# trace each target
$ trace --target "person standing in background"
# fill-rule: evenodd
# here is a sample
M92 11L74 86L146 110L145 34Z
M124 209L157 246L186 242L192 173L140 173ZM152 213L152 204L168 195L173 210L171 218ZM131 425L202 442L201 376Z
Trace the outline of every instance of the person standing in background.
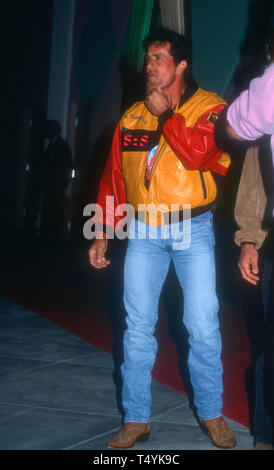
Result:
M260 169L263 179L264 187L266 194L266 206L261 216L262 218L261 229L267 229L268 233L267 241L269 254L271 261L267 269L268 277L267 299L265 303L266 325L266 343L264 356L263 373L265 404L270 415L272 430L272 434L274 429L274 265L273 261L274 227L274 26L272 23L272 29L267 46L268 63L262 76L256 78L251 81L248 89L241 93L239 97L234 100L227 110L227 118L226 131L229 137L236 140L254 141L265 136L263 145L260 145L259 158ZM258 283L258 255L256 250L257 242L251 238L245 240L241 255L239 266L243 276L247 281L254 284ZM253 210L257 209L256 205Z
M47 120L44 125L45 135L49 142L47 147L43 155L40 170L40 190L42 195L41 218L41 236L45 239L51 241L55 241L64 239L66 232L65 201L65 192L72 176L72 160L71 151L69 145L61 136L61 127L57 120Z

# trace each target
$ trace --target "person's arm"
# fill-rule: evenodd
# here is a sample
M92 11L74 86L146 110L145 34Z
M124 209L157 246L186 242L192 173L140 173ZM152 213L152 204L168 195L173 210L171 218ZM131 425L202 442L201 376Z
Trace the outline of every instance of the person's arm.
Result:
M126 204L127 201L125 183L122 173L121 150L121 131L120 124L118 124L115 130L110 153L101 179L98 193L97 204L100 205L103 211L103 224L106 225L115 227L117 223L122 217L116 217L112 212L112 208L108 208L106 202L107 196L112 196L114 199L114 212L119 204Z
M236 100L228 107L227 118L228 123L227 128L227 132L233 139L256 140L264 134L274 134L274 108L273 104L274 100L274 63L267 68L262 76L255 79L250 82L249 89L242 92Z
M258 147L253 146L248 149L243 167L237 195L235 209L234 213L235 219L239 227L235 234L235 242L241 249L238 266L244 279L250 283L256 285L260 279L258 262L259 258L258 252L267 234L262 228L262 221L266 204L266 199L258 159Z
M198 120L193 128L187 127L185 123L185 119L180 113L174 113L168 100L164 93L158 90L153 90L146 98L145 102L150 112L159 117L159 127L165 139L173 150L186 169L191 170L199 170L206 171L211 170L222 175L226 174L231 160L227 154L223 154L222 150L218 149L215 141L214 132L215 123L221 113L226 105L222 104L215 106L205 112Z
M119 123L115 130L110 154L102 177L100 183L97 204L102 208L103 218L101 221L98 214L97 219L102 225L115 227L121 217L115 217L115 208L120 204L126 204L126 192L124 179L122 174L121 163L121 131ZM97 269L102 269L109 265L110 261L105 258L108 245L107 235L103 232L97 232L89 250L89 260L91 265ZM114 200L114 205L108 208L106 202L106 196L113 196ZM114 214L112 213L112 209L114 210Z
M206 171L211 170L224 175L227 173L228 165L221 159L223 151L218 148L215 141L214 130L215 119L218 119L218 117L225 107L225 105L221 104L210 109L203 114L192 128L186 126L184 117L178 113L171 114L163 126L163 134L166 140L172 148L186 169L191 170L199 170Z

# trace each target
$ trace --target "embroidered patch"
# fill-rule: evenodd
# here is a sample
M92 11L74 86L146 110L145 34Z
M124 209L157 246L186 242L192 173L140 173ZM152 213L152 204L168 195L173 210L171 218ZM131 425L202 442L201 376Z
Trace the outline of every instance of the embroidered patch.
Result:
M123 128L122 131L122 151L149 151L153 144L155 136L155 131L150 131L140 129L136 130L127 129Z
M145 176L147 180L150 180L151 174L155 159L155 155L157 150L157 145L154 147L153 147L149 154L147 159L146 164Z
M211 112L208 117L207 120L209 122L214 125L215 125L217 121L219 118L220 114L215 112Z

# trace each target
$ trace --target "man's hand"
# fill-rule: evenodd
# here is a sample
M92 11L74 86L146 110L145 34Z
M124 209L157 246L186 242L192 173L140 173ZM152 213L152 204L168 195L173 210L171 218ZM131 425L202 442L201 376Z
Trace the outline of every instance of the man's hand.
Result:
M169 101L167 97L162 91L160 87L156 89L150 86L148 86L147 91L147 95L145 99L145 104L149 111L153 114L157 116L159 116L165 111L170 108L171 108Z
M107 267L110 263L110 261L105 258L105 255L107 248L108 243L106 239L95 239L92 244L89 250L89 260L91 265L97 269L101 269Z
M238 266L241 272L243 278L250 283L256 286L259 280L258 272L259 274L258 261L258 252L253 244L244 244L241 248L241 252L239 261Z

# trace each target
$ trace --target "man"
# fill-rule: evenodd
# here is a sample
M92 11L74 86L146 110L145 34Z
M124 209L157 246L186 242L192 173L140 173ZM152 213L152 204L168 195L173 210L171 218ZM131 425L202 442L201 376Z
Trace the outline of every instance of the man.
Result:
M267 314L267 308L269 296L269 275L271 272L273 261L273 253L271 254L270 245L274 242L270 240L271 235L267 230L263 228L264 216L267 202L261 170L260 166L264 166L264 161L267 156L265 151L259 162L258 155L259 145L249 147L247 151L238 190L235 208L235 218L239 226L239 230L235 234L235 243L241 247L240 257L238 265L243 278L250 284L255 285L262 279L262 289L264 310ZM264 359L264 354L261 354L256 361L255 372L255 407L254 422L255 444L254 450L273 450L273 433L269 414L265 406L263 377ZM264 262L263 277L259 268L259 250L263 252ZM255 333L258 336L261 329L259 324L255 324L257 329ZM264 149L261 144L260 154ZM264 317L264 311L260 312Z
M222 417L222 384L221 341L218 319L218 302L215 289L214 235L211 209L216 199L217 189L212 173L226 174L230 161L229 157L217 148L214 139L214 124L226 104L218 95L200 89L192 79L190 53L184 37L165 29L159 29L144 42L146 51L147 92L145 100L134 104L123 116L115 132L111 153L100 185L98 203L104 210L104 221L107 227L111 217L106 206L106 196L113 195L116 205L128 203L140 217L131 221L124 270L124 302L127 315L127 329L124 336L124 362L121 369L123 380L122 398L124 410L124 425L119 433L106 445L111 448L127 448L148 438L151 428L150 420L151 396L150 392L151 374L157 350L154 334L160 294L172 259L184 296L184 322L189 334L190 351L188 361L194 393L194 399L201 426L217 446L224 448L236 445L234 435ZM89 252L90 262L97 270L106 267L110 261L106 259L107 239L98 232ZM183 216L184 204L191 207L191 233ZM153 204L159 211L150 220L146 211ZM173 224L173 205L177 205L179 222ZM187 248L182 241L182 232L192 239ZM115 223L119 224L120 216L116 216Z
M267 228L269 233L268 238L269 251L273 260L274 206L274 26L272 23L272 30L267 47L269 62L262 76L256 78L250 82L249 89L244 91L240 95L229 107L227 113L227 132L230 137L239 140L253 141L264 136L266 140L264 144L264 149L259 156L259 160L261 164L261 169L267 198L267 202L262 226ZM266 403L270 414L272 425L272 429L274 429L274 349L273 345L274 331L274 268L272 263L269 269L269 292L266 309L267 324L266 333L266 342L264 364L264 374ZM248 252L248 257L245 257L245 266L242 265L242 271L246 279L253 283L258 282L258 271L256 257L253 249L250 255L250 246Z

